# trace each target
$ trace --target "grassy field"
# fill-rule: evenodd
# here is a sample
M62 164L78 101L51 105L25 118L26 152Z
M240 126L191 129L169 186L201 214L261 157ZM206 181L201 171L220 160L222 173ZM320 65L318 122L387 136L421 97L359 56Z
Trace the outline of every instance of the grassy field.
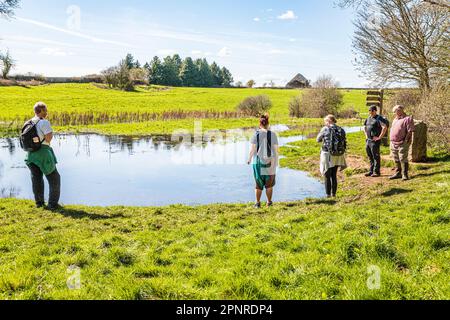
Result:
M390 182L385 178L365 180L357 170L368 166L363 160L362 133L350 134L349 162L351 166L342 177L343 182L337 200L311 200L276 204L273 208L257 210L248 205L215 205L195 207L177 206L140 208L126 207L96 208L70 205L58 214L36 209L30 201L7 199L0 200L0 299L450 299L450 247L450 201L448 196L450 165L449 158L438 158L427 164L414 165L412 169L413 180L406 182ZM310 140L283 149L283 165L317 174L319 146ZM68 290L67 280L74 275L73 266L79 268L80 290ZM373 278L372 270L379 271L380 286L370 289L367 285ZM383 175L390 173L390 169L383 169Z
M187 112L205 111L218 112L234 112L236 107L245 97L263 94L269 96L273 103L273 107L270 111L273 123L280 123L296 125L315 123L321 124L321 121L304 119L291 120L288 115L288 105L291 98L302 93L300 90L262 89L228 89L184 88L138 87L136 92L124 92L99 88L91 84L54 84L26 88L22 87L0 87L0 102L4 109L0 119L5 125L18 118L20 125L23 120L32 116L32 107L36 101L43 101L48 104L51 117L63 113L72 114L77 113L98 116L94 124L84 125L66 125L55 128L59 131L70 132L93 132L97 133L138 135L153 134L170 134L176 129L184 129L193 130L193 119L202 120L204 129L228 129L255 126L255 119L203 119L193 116L180 120L128 121L122 124L117 121L102 121L100 114L116 115L127 113L147 114L182 111ZM359 90L345 91L344 92L344 103L341 109L346 109L352 107L361 112L365 111L365 99L364 92Z

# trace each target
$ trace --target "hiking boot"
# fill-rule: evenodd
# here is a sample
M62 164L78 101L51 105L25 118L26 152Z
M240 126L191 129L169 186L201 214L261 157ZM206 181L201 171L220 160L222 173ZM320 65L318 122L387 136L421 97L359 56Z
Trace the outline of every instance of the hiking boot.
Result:
M408 181L410 179L409 176L409 163L404 163L404 165L402 175L402 180L404 181Z
M256 209L257 209L261 208L261 203L256 203L256 205L255 203L253 207Z
M36 208L44 208L45 207L45 203L41 202L43 203L39 202L37 203L36 204Z
M45 208L46 210L54 212L60 211L64 208L60 205L59 204L55 205L49 205Z
M376 177L380 177L382 175L379 173L375 173L371 175L371 177L376 178Z
M402 178L402 167L400 162L396 162L395 174L388 179L393 180Z
M365 177L371 177L373 174L373 172L369 172L365 174Z
M273 202L271 201L267 203L267 207L272 207L273 206Z

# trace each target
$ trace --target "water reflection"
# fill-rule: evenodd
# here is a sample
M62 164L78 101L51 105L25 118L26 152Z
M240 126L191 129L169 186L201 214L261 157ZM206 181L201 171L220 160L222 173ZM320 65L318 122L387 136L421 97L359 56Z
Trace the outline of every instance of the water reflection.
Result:
M252 168L245 164L249 149L248 140L255 130L247 130L243 136L231 135L226 139L219 140L217 135L212 135L205 140L215 140L215 142L197 141L190 139L190 143L178 143L165 136L138 137L124 136L80 135L56 135L52 145L59 161L58 168L62 176L62 203L106 206L113 205L127 205L146 206L150 205L227 203L252 202L254 195L254 183L252 175ZM14 197L32 199L31 182L28 170L24 163L25 153L21 150L17 139L0 139L0 197ZM301 200L307 197L320 197L324 196L322 183L303 172L282 168L277 172L277 185L275 191L275 201ZM280 144L285 144L306 138L302 136L280 138Z

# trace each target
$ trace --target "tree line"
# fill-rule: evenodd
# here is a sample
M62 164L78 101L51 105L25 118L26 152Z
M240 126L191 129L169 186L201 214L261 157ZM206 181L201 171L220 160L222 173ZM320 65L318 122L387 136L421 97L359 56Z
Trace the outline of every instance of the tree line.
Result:
M234 80L230 71L224 67L220 67L215 61L210 65L206 59L199 59L193 60L190 56L182 60L179 54L175 54L172 56L168 56L161 60L157 55L149 62L147 62L143 65L129 53L117 66L110 67L102 72L106 83L113 87L125 90L130 90L134 84L148 84L169 86L182 87L231 87Z

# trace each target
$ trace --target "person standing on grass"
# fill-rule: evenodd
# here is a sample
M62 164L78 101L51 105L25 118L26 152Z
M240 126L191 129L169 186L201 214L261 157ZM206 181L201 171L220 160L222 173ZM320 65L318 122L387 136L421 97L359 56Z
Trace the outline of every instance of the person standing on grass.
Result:
M343 170L347 168L345 153L347 145L346 134L342 128L337 126L337 121L334 115L329 115L324 119L325 125L317 137L317 142L323 142L320 160L320 169L321 173L325 178L325 185L326 193L328 198L336 197L338 185L337 174L339 169Z
M381 173L381 156L380 152L381 142L388 130L388 125L386 119L379 115L378 114L378 108L375 106L371 106L369 109L370 117L364 122L366 141L366 151L368 156L370 160L370 171L364 176L369 177L380 177Z
M44 183L43 176L45 175L50 187L48 204L47 209L52 210L57 210L61 208L59 205L61 180L60 176L56 167L57 161L56 157L50 145L53 138L53 131L50 123L46 118L48 113L46 104L42 102L35 103L34 109L35 117L29 121L35 126L39 140L34 142L40 143L40 148L36 151L28 151L26 157L25 162L31 173L32 187L37 208L45 207L44 192Z
M251 149L248 162L249 166L253 162L253 171L256 184L256 191L255 189L256 201L255 208L261 208L261 199L263 190L266 189L267 201L268 199L267 206L269 207L273 205L272 199L273 193L273 187L275 186L276 170L278 163L279 146L277 134L269 130L269 115L263 115L260 119L260 126L251 140Z
M414 119L406 114L402 105L398 105L393 108L393 111L395 118L392 124L392 127L390 135L391 145L390 144L391 154L396 164L396 173L389 179L393 180L402 178L404 181L409 180L409 151L412 140L413 133L415 130Z

